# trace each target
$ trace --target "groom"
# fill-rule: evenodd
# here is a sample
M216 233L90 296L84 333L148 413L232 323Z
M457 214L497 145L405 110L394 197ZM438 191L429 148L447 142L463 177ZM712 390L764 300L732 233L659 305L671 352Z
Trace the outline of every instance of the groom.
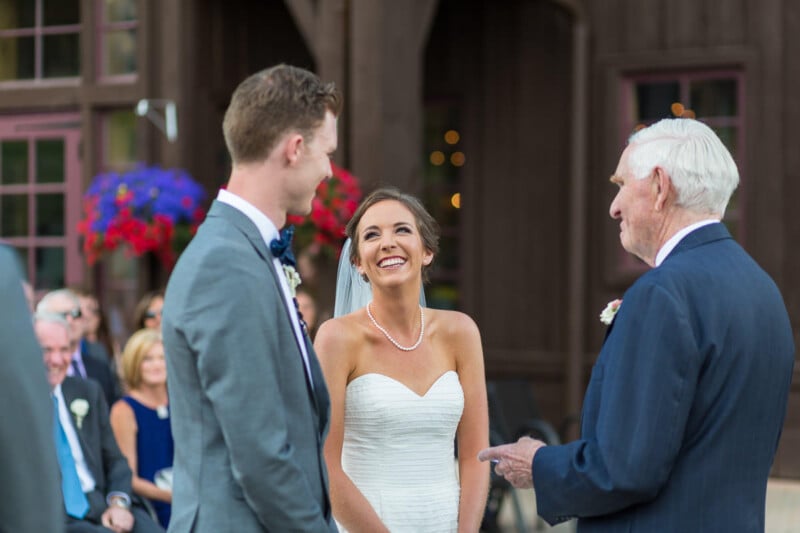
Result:
M337 145L336 117L341 107L340 96L332 84L323 84L315 75L302 69L280 65L252 75L237 87L224 117L223 130L233 167L226 190L221 190L206 219L177 264L167 286L162 324L167 362L172 428L175 442L174 487L170 532L313 532L336 531L331 514L322 446L328 426L329 400L317 359L300 324L281 260L270 251L288 214L308 215L318 183L331 176L330 157Z
M622 246L653 267L625 293L593 370L584 401L580 440L560 446L547 446L531 438L481 451L480 460L497 460L496 471L518 487L536 487L537 512L552 525L578 516L578 532L666 532L711 531L764 532L766 483L783 424L794 360L792 331L782 298L773 281L736 242L720 222L739 177L735 163L717 136L703 123L688 119L665 119L633 135L611 180L619 189L609 211L619 221Z

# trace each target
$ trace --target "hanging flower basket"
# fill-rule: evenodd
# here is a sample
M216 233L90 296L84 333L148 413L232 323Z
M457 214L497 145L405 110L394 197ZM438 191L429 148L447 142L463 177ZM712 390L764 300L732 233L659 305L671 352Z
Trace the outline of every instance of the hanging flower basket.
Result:
M345 239L345 227L354 213L362 197L362 193L357 178L344 169L332 164L333 176L319 185L312 203L312 212L306 217L291 215L287 217L287 223L296 225L296 230L294 238L297 250L307 250L310 256L329 255L337 259Z
M83 251L90 266L96 263L102 255L122 247L132 256L140 256L148 252L154 253L165 267L170 268L174 265L177 256L186 246L205 216L205 210L202 206L206 196L205 190L182 169L162 169L158 167L142 165L122 174L110 172L96 176L83 197L84 218L78 223L78 232L83 238Z

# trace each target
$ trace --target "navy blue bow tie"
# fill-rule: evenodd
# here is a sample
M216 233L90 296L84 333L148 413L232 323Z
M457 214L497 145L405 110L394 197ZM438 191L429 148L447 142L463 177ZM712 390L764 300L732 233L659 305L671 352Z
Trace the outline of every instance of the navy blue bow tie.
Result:
M270 250L273 255L280 260L282 264L294 267L296 266L296 261L292 250L291 243L295 229L293 225L290 225L280 232L280 237L272 240L270 243Z

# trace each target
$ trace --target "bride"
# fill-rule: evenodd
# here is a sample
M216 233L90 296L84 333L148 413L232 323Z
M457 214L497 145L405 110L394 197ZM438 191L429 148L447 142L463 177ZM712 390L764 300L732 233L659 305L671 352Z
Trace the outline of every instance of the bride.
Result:
M419 303L423 278L438 249L438 226L417 199L389 187L372 192L360 205L346 229L353 246L341 259L354 267L355 276L369 280L365 290L358 290L359 279L354 280L346 298L357 302L363 293L367 296L357 309L323 323L314 342L331 396L331 424L324 450L329 471L331 499L334 515L341 529L352 532L478 532L488 494L489 468L477 460L477 453L488 445L488 417L483 358L479 331L471 318L461 312L427 309ZM337 309L341 312L341 290L337 286ZM340 286L349 284L340 269ZM458 448L457 467L454 458L454 439Z

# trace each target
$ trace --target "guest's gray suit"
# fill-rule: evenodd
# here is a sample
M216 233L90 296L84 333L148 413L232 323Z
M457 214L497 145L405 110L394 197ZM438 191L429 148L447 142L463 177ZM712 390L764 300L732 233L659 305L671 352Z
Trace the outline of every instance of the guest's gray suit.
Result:
M300 348L293 331L270 252L255 225L241 212L226 204L214 202L207 218L175 267L167 288L162 325L167 363L172 426L175 446L173 507L169 532L336 531L330 509L322 447L328 424L329 398L311 343L307 343L315 388L310 390Z

